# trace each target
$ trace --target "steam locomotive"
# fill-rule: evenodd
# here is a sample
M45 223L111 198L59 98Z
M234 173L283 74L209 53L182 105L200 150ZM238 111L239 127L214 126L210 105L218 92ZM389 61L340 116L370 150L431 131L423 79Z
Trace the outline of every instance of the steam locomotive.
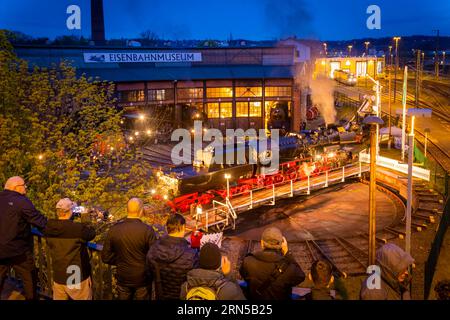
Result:
M319 130L297 134L289 134L284 137L280 137L278 146L270 146L266 149L251 148L250 142L238 145L225 145L222 152L215 149L201 150L201 163L196 166L190 166L175 168L168 172L159 174L160 181L167 185L174 198L168 201L168 205L175 211L187 212L192 203L207 205L216 197L225 198L227 194L226 186L228 178L230 197L247 192L256 187L263 187L298 179L305 179L309 176L318 174L351 160L347 151L340 151L340 144L358 142L356 133L339 132L334 128L323 128ZM270 159L275 151L279 154L279 167L271 168L266 160ZM240 160L236 158L240 147L244 150L245 158ZM323 151L334 145L337 150L331 154ZM213 158L222 160L222 164L207 162ZM227 157L237 164L227 164Z

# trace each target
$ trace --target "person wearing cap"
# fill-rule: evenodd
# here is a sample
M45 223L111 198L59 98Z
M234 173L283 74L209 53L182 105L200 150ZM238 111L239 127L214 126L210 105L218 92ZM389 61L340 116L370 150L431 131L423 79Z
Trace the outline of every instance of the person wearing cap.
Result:
M104 263L118 266L116 269L117 290L119 300L149 300L151 296L151 288L152 280L151 275L148 271L146 263L146 256L150 248L156 240L156 235L152 227L141 221L141 218L144 212L144 206L142 200L138 198L131 198L127 204L127 218L118 222L109 229L103 244L103 248L101 256Z
M377 250L376 255L376 264L380 267L381 277L380 286L374 285L369 282L373 279L373 275L369 275L366 279L362 281L360 293L360 300L411 300L410 286L412 279L411 274L409 269L414 265L414 259L412 256L396 245L392 243L387 243Z
M24 290L25 299L30 300L37 299L37 275L34 258L33 249L33 237L31 231L32 226L42 230L47 222L47 218L38 211L30 200L26 197L27 187L23 178L15 176L8 179L4 187L4 191L0 192L0 294L2 291L7 272L10 268L14 269L16 274L22 279Z
M240 269L240 274L247 283L247 289L246 293L249 300L287 300L291 299L292 287L296 286L305 280L305 275L299 264L295 260L288 250L287 242L278 228L271 227L264 230L262 235L261 244L262 250L253 254L248 254L244 259Z
M221 250L216 244L208 242L202 246L199 256L199 268L189 271L187 275L187 281L181 285L180 299L185 300L245 300L245 297L237 282L232 280L228 277L231 271L231 267L230 262L226 256L222 256Z
M51 256L53 275L53 300L92 300L92 293L91 266L87 246L87 242L92 240L96 237L96 232L93 226L88 223L72 222L73 208L77 205L68 198L63 198L58 201L56 205L56 211L57 219L50 219L43 233L47 238L47 242Z

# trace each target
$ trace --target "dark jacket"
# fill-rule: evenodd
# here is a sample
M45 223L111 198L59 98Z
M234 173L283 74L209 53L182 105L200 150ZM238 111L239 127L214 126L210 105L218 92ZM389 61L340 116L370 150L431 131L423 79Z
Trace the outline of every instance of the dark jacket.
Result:
M240 269L240 273L242 277L247 283L247 298L251 300L287 300L291 299L292 287L296 286L305 280L305 274L289 252L284 257L281 252L276 250L267 250L267 249L254 254L250 254L244 258L243 262ZM277 276L276 279L263 288L261 286L271 275L275 268L280 266L284 266L284 272Z
M47 218L40 213L26 196L14 191L5 190L0 193L0 259L10 258L24 254L24 253L33 251L33 240L31 232L31 226L43 229L47 222Z
M146 255L149 249L156 239L156 235L151 226L144 223L139 219L135 219L127 218L112 226L108 232L103 245L102 255L102 259L104 263L115 265L117 266L116 275L118 283L122 286L136 288L148 286L151 282L146 271Z
M52 260L53 277L54 282L65 285L67 282L67 278L73 274L73 270L69 271L68 267L73 265L79 267L81 271L81 281L83 281L91 275L91 269L90 260L86 245L86 241L94 240L96 233L94 227L87 224L78 223L70 220L59 220L51 219L44 230L44 234L47 238L47 242L49 247Z
M188 241L183 238L179 238L168 236L162 238L151 247L147 255L147 262L156 284L156 298L161 300L172 299L178 300L180 295L180 286L186 281L188 272L198 266L198 255L197 250L191 248ZM159 279L157 269L159 269Z
M188 272L187 277L187 281L181 285L180 299L184 300L186 299L187 292L191 289L195 287L207 287L213 289L216 293L217 300L245 300L245 297L241 289L237 283L228 279L224 276L222 272L214 270L199 269L195 269Z
M398 280L399 275L405 271L408 267L414 263L414 259L410 255L394 244L389 243L378 249L376 254L377 262L381 270L381 288L367 288L367 279L362 281L360 295L361 300L410 300L411 297L409 289L410 279L404 283L400 283Z

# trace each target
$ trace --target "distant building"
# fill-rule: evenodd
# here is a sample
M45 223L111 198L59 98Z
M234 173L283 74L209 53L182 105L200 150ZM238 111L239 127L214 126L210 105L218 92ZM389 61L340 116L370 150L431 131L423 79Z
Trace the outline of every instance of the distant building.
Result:
M314 66L314 76L326 76L329 78L334 78L334 70L341 70L349 72L353 74L358 78L366 78L367 74L374 78L384 77L385 67L385 61L384 57L365 56L361 57L338 57L316 58Z
M15 50L19 57L28 61L31 66L51 67L55 63L65 60L72 62L79 75L85 74L89 77L98 77L115 83L118 100L118 105L130 113L143 112L151 116L156 109L163 110L171 124L177 127L182 126L186 114L193 110L199 111L206 115L209 126L223 130L230 128L266 128L272 110L279 102L288 106L288 119L292 130L299 131L306 113L305 106L299 102L304 101L306 68L310 58L309 48L298 42L287 41L274 46L262 47L164 48L144 47L36 46L16 45Z

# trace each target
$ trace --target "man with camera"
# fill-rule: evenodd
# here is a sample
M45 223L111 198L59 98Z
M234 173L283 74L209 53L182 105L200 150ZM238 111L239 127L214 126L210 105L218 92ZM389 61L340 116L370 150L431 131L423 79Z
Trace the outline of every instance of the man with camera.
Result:
M74 222L72 219L74 214L75 204L68 198L64 198L59 200L56 206L57 219L50 219L44 231L50 251L52 260L53 278L53 300L92 300L92 291L91 268L86 242L94 239L96 235L95 228L88 223ZM83 215L81 211L82 221L84 220Z

